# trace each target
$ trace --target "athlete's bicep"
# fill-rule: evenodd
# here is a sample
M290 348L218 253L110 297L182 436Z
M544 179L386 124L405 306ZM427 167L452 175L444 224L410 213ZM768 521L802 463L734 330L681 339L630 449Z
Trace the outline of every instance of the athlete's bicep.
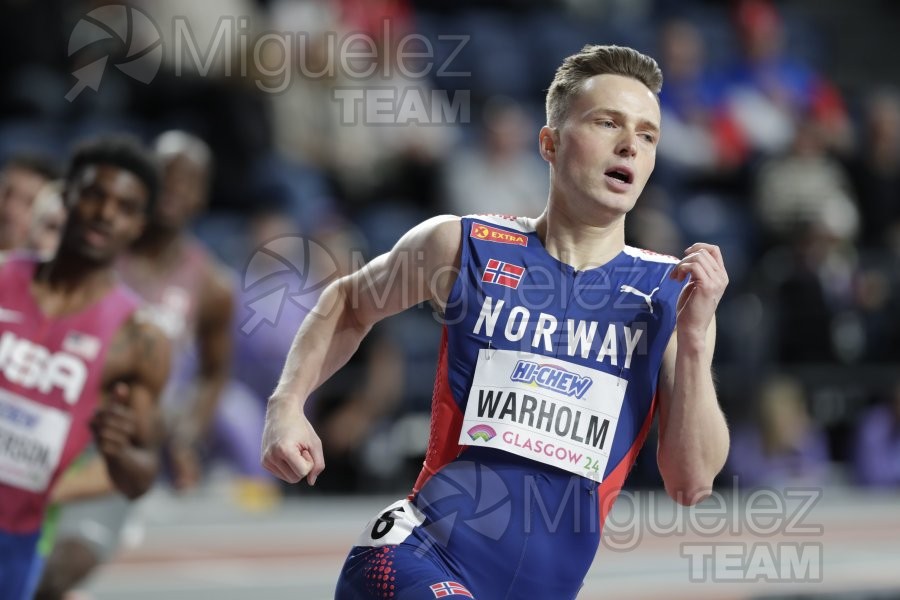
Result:
M116 333L108 350L103 375L103 402L107 404L118 401L116 394L122 384L127 386L126 400L134 420L135 432L133 441L140 447L155 447L161 436L161 419L158 408L159 398L167 380L170 368L170 343L161 330L136 314L129 318Z
M443 309L459 268L460 238L461 225L458 217L440 216L428 220L415 227L405 234L389 252L377 257L360 270L342 280L343 293L356 319L362 326L367 327L382 319L425 301L434 301Z

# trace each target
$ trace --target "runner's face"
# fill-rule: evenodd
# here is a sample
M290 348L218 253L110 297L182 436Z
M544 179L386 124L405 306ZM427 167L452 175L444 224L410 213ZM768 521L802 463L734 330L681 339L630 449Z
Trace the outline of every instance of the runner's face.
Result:
M160 226L173 229L181 229L187 226L192 218L203 208L207 193L208 174L205 168L183 155L173 155L166 158L163 165L163 174L162 189L154 210L153 221Z
M34 216L29 234L29 248L45 259L49 259L55 254L66 219L66 213L64 207L60 201L59 205Z
M40 189L47 181L44 177L28 170L16 167L11 167L0 173L0 250L20 248L26 242L31 216L31 210L35 197Z
M644 187L654 167L660 126L660 110L655 96L645 85L633 78L606 74L592 77L584 82L581 90L573 97L566 117L554 136L555 150L550 159L554 167L555 185L565 198L573 200L575 209L591 210L592 205L614 215L624 214L631 210Z
M129 171L110 165L92 165L82 170L66 191L71 211L63 236L61 251L68 250L95 262L107 264L115 260L140 234L144 226L146 205L148 201L148 191L142 182Z

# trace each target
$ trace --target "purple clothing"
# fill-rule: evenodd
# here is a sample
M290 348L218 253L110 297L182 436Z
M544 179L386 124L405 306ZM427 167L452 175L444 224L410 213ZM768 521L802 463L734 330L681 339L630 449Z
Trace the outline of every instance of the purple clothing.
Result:
M264 427L265 405L262 399L238 381L230 380L223 391L219 406L213 424L213 453L216 458L221 457L227 460L228 464L241 476L262 479L270 479L271 475L261 466L260 445Z
M320 290L307 291L295 273L282 272L268 275L247 289L238 289L235 325L235 358L233 368L233 376L265 402L276 386L285 360L297 331L308 313L316 304ZM267 306L260 302L273 302ZM256 279L248 275L244 279Z
M827 441L823 433L812 428L803 439L798 441L791 452L772 455L766 454L761 434L756 426L744 426L737 429L732 438L731 451L728 461L730 474L738 476L738 484L743 488L797 484L814 485L824 484L828 472L829 456Z
M863 415L857 429L854 453L854 462L856 479L861 485L872 486L900 486L900 424L888 406L880 405L871 408Z

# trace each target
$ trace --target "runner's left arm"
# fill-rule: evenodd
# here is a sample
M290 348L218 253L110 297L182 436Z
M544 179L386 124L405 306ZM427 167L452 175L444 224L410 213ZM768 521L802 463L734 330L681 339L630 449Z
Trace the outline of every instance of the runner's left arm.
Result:
M230 276L214 267L208 271L200 304L197 328L197 338L199 365L194 396L187 414L173 425L167 443L167 448L172 459L176 488L183 489L199 483L200 465L198 449L208 433L229 377L233 344L232 324L234 297Z
M687 248L687 256L672 270L672 277L680 281L690 277L678 300L675 332L664 354L659 383L659 426L658 463L668 494L680 504L694 505L710 494L714 478L724 466L730 444L727 424L719 406L713 378L712 361L716 336L715 310L729 282L719 247L700 243Z

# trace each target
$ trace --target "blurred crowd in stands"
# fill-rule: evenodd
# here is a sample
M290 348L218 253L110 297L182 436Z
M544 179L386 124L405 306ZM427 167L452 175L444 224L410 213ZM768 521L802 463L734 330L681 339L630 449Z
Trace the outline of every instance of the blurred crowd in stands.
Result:
M732 281L718 313L717 369L721 401L732 426L732 456L722 479L736 475L743 486L842 483L900 487L900 128L900 92L874 76L867 85L843 86L830 74L828 11L804 12L812 2L616 0L448 2L405 0L133 0L126 1L0 0L0 166L0 251L23 246L46 252L41 236L59 227L62 205L50 187L73 144L91 136L126 132L149 143L166 130L184 130L205 141L211 150L208 210L194 221L193 232L234 273L235 297L233 379L257 402L260 416L296 329L312 307L321 284L387 250L408 227L435 214L488 212L538 216L546 202L549 172L537 153L537 131L544 122L543 95L560 60L586 43L628 44L656 57L663 69L663 133L652 180L627 222L628 243L677 256L695 240L721 245ZM317 488L346 492L408 488L424 451L440 328L429 307L419 307L379 325L344 371L318 391L309 407L323 439L328 466ZM388 90L387 98L457 102L444 121L372 122L368 94L356 104L340 100L348 92ZM161 66L148 85L112 67L156 43L163 47ZM350 33L362 33L375 42L373 56L354 59L356 77L333 65ZM110 55L99 90L85 89L69 102L75 70ZM632 474L630 485L658 486L652 438ZM75 39L87 14L107 32L107 39L86 45ZM873 2L879 9L858 18L900 20L897 5ZM297 32L291 45L257 42L273 32ZM131 7L150 17L159 31L138 31ZM416 33L406 53L421 52L403 70L399 41ZM200 54L192 58L177 20L187 23ZM17 211L31 212L28 226L12 232ZM275 67L286 60L293 67L286 74ZM258 418L241 419L249 427L259 427Z

